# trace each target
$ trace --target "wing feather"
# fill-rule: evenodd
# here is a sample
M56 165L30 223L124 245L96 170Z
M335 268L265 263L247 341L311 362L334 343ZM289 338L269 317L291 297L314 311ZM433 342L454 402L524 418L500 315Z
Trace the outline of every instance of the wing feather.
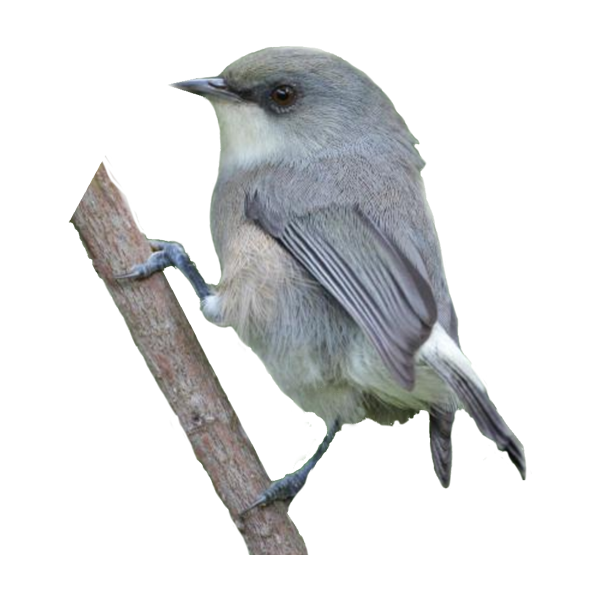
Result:
M421 271L395 243L370 219L357 207L331 206L296 215L277 214L276 203L264 201L258 193L246 197L246 215L279 241L343 307L368 336L388 369L404 388L413 389L415 379L414 355L428 337L437 318L437 310L431 286ZM418 254L408 238L405 242L413 259Z

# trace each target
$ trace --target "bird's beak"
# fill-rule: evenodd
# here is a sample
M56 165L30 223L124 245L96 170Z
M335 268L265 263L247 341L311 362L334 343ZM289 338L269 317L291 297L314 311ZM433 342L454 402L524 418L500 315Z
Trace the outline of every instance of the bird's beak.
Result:
M210 98L210 97L221 98L236 101L241 101L240 97L232 91L231 91L223 78L208 78L204 79L193 79L181 82L171 84L172 87Z

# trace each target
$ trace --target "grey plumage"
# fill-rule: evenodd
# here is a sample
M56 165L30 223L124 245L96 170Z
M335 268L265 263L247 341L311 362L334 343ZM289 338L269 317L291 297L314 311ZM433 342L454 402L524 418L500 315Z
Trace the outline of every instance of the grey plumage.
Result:
M208 97L216 110L221 132L221 162L211 206L211 229L222 272L220 282L207 293L195 274L182 269L201 292L203 314L218 325L232 326L261 359L281 389L305 410L313 411L328 423L325 450L341 424L372 418L380 423L404 422L421 410L429 411L431 447L435 471L444 487L450 483L451 433L455 410L464 407L484 434L506 450L524 478L525 464L522 446L503 421L459 346L456 315L448 290L438 239L420 175L424 163L415 147L416 141L386 95L363 73L336 56L304 48L270 48L247 56L228 66L219 78L183 82L174 86ZM295 495L324 449L302 469L268 489L253 505Z
M450 482L452 459L452 454L451 433L455 415L455 411L445 411L437 414L434 412L430 413L430 444L435 473L443 486L448 487Z
M283 224L281 214L265 214L259 193L247 197L246 215L258 223L271 235L281 241L283 245L341 305L367 335L377 350L387 368L403 388L412 389L415 381L414 355L429 336L437 316L437 309L431 289L419 271L357 206L335 206L307 212Z
M496 442L499 449L507 452L524 479L526 470L522 446L508 427L489 398L487 391L477 380L470 367L450 359L447 353L427 353L424 358L434 368L436 372L452 389L460 399L464 408L474 420L482 434ZM440 462L444 462L443 458L440 451ZM440 449L443 445L441 441L437 445Z

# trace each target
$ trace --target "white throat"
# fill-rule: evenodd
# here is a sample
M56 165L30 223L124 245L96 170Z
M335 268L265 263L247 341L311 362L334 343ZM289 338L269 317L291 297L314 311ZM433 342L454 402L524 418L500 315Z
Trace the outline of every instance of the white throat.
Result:
M213 105L219 122L221 143L220 169L233 169L250 168L270 162L276 162L290 153L289 142L285 139L282 128L276 126L259 106L248 103L236 103L225 101L214 101Z

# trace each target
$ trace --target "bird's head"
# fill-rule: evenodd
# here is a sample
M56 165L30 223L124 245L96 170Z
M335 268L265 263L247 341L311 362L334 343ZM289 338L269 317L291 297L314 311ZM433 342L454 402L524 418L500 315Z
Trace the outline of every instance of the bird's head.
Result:
M399 133L410 134L388 98L368 76L337 56L321 51L307 48L284 47L265 49L245 56L228 66L218 77L185 81L172 85L177 88L204 96L212 102L218 118L221 132L221 168L239 168L259 166L264 163L292 162L322 157L357 144L369 144L377 136L393 136Z

